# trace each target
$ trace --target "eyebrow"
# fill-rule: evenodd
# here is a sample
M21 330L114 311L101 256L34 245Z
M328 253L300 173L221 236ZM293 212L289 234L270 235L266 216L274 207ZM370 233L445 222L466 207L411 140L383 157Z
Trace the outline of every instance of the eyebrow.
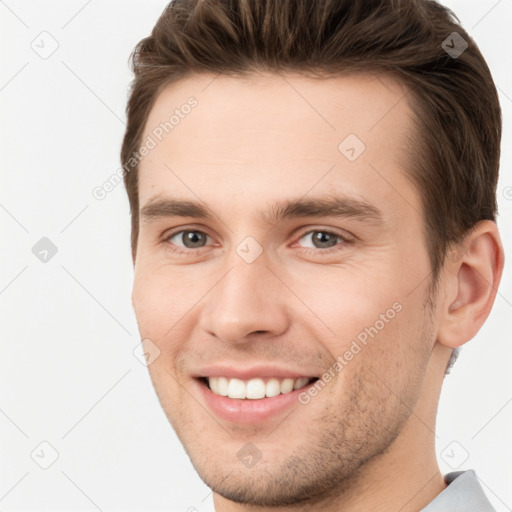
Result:
M288 199L274 203L267 212L262 212L261 217L264 223L273 225L285 219L294 218L311 217L352 218L362 222L378 226L382 225L384 220L382 212L375 206L363 199L345 196L330 196L308 198ZM155 197L147 202L145 206L140 210L140 220L146 223L162 218L175 217L186 217L210 220L218 216L213 210L201 202L171 198L159 198Z

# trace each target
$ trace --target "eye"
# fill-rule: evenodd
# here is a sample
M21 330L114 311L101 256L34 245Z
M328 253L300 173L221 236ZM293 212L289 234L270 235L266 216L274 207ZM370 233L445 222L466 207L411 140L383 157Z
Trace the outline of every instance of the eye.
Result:
M210 238L207 234L201 231L197 230L183 230L176 232L169 235L165 238L165 241L173 245L186 249L198 249L204 247L208 238Z
M334 248L338 245L342 245L350 243L352 241L337 233L331 231L325 230L313 230L303 234L299 239L300 240L304 239L306 240L310 239L310 245L305 248L321 249L328 250ZM342 243L337 243L340 239ZM315 252L320 252L318 251L312 251Z
M309 240L309 245L298 244L303 248L305 253L319 254L332 252L340 248L353 242L351 239L333 231L319 229L311 230L302 234L298 240ZM164 237L164 243L168 245L174 253L184 254L193 252L207 246L208 239L212 240L209 235L202 231L194 229L182 229Z

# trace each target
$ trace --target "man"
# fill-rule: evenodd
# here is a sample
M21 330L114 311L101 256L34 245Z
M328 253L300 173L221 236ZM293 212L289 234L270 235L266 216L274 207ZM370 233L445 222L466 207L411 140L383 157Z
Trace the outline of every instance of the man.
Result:
M442 475L437 464L434 433L437 406L444 375L454 361L459 347L474 337L492 310L505 259L495 219L501 123L499 102L490 72L474 42L446 9L431 1L391 0L223 0L213 1L175 0L167 6L150 36L139 43L133 55L135 76L127 109L128 123L121 154L132 215L132 250L135 272L132 300L154 387L165 412L201 478L213 490L216 512L256 510L389 511L492 511L473 471Z

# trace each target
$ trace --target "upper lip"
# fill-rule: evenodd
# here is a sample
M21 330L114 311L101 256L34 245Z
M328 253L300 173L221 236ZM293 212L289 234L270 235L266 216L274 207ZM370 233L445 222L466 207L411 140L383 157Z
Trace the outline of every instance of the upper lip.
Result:
M221 364L202 367L193 375L197 378L208 377L218 377L237 378L241 380L249 380L253 378L269 378L273 377L282 378L291 378L295 379L302 378L314 378L317 376L312 373L306 373L302 371L294 370L276 366L268 365L255 365L248 367L235 363L230 364Z

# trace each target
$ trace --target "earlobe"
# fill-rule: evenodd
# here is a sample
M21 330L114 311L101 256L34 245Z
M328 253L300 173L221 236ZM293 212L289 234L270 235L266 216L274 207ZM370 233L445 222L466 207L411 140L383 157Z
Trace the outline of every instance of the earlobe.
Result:
M454 348L461 346L475 336L487 318L493 306L502 274L504 263L504 253L496 222L486 220L478 223L475 227L466 237L452 259L448 258L445 267L445 278L448 290L442 306L438 337L438 342L447 347Z

